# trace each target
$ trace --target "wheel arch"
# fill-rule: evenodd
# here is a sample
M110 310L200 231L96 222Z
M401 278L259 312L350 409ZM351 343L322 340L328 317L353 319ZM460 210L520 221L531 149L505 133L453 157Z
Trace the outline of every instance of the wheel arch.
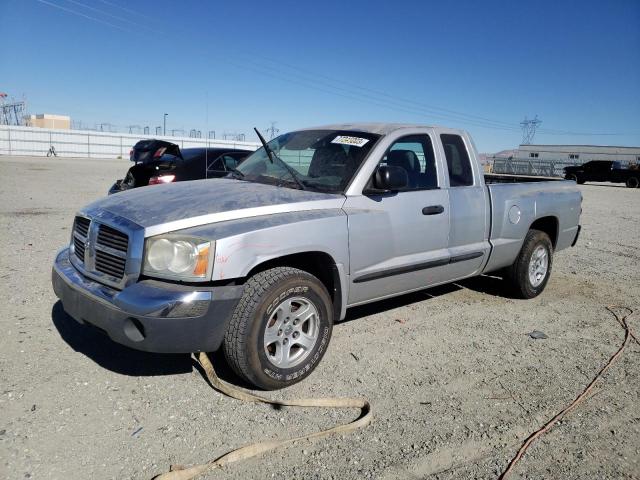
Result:
M343 296L344 290L342 270L333 257L328 253L321 251L303 251L272 258L259 263L253 266L245 278L249 278L258 273L276 267L290 267L299 269L313 275L321 281L327 290L331 298L333 306L334 320L341 320L343 313L343 307L344 303Z
M529 230L533 229L545 232L551 240L554 250L556 247L558 238L559 230L559 221L557 217L553 216L545 216L535 220L530 226Z

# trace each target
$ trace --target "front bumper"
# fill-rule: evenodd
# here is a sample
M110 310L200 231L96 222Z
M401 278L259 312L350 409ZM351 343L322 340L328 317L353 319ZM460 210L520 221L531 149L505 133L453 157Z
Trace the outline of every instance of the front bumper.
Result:
M54 291L62 303L64 310L79 323L92 325L105 332L113 341L138 350L162 353L187 353L199 351L215 351L220 347L230 318L242 294L243 286L200 287L181 285L153 280L143 280L121 290L117 290L87 278L80 274L69 260L69 249L65 248L57 254L52 271L52 282Z

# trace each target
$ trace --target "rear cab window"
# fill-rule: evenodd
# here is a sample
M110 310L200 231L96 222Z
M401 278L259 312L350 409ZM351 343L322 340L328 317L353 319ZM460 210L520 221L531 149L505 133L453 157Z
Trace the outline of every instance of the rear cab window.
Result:
M442 134L440 135L447 163L450 187L472 186L474 183L473 172L468 152L462 137L454 134Z

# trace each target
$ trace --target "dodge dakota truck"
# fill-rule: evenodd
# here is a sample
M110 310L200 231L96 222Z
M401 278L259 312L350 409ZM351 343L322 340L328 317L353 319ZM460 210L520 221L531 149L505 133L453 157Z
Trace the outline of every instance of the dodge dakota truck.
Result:
M201 180L131 190L96 201L76 213L69 246L57 253L52 272L52 285L66 312L80 323L98 327L114 341L143 351L166 352L224 351L229 364L243 379L262 389L279 389L304 379L318 365L330 342L333 323L344 318L347 308L490 272L498 272L520 298L539 296L549 280L554 253L577 243L582 197L574 181L484 175L472 139L464 130L396 124L343 124L294 131L275 138L247 158L228 178Z

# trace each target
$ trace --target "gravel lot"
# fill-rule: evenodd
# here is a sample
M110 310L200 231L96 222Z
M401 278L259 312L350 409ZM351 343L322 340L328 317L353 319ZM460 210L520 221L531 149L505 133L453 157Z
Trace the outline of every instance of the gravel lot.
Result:
M624 332L604 306L618 304L640 309L640 191L609 184L580 186L584 196L583 232L578 247L558 253L546 292L532 301L505 298L499 279L484 277L350 310L346 321L336 325L329 351L314 374L300 384L273 395L277 397L364 396L372 402L375 418L371 426L354 434L301 443L211 474L209 478L324 478L496 479L523 440L576 397L623 341ZM129 168L126 160L102 160L8 157L0 157L1 294L4 299L0 307L0 477L11 479L34 478L80 479L125 478L147 479L166 471L171 463L201 463L248 442L297 435L352 419L354 413L291 408L279 410L229 399L211 391L188 355L153 355L126 349L66 316L51 289L50 270L55 252L68 241L74 211L104 193ZM632 343L585 403L529 449L510 478L553 479L640 479L640 346ZM525 333L542 330L549 338L533 341ZM630 320L640 335L640 313ZM237 381L225 370L224 378Z

